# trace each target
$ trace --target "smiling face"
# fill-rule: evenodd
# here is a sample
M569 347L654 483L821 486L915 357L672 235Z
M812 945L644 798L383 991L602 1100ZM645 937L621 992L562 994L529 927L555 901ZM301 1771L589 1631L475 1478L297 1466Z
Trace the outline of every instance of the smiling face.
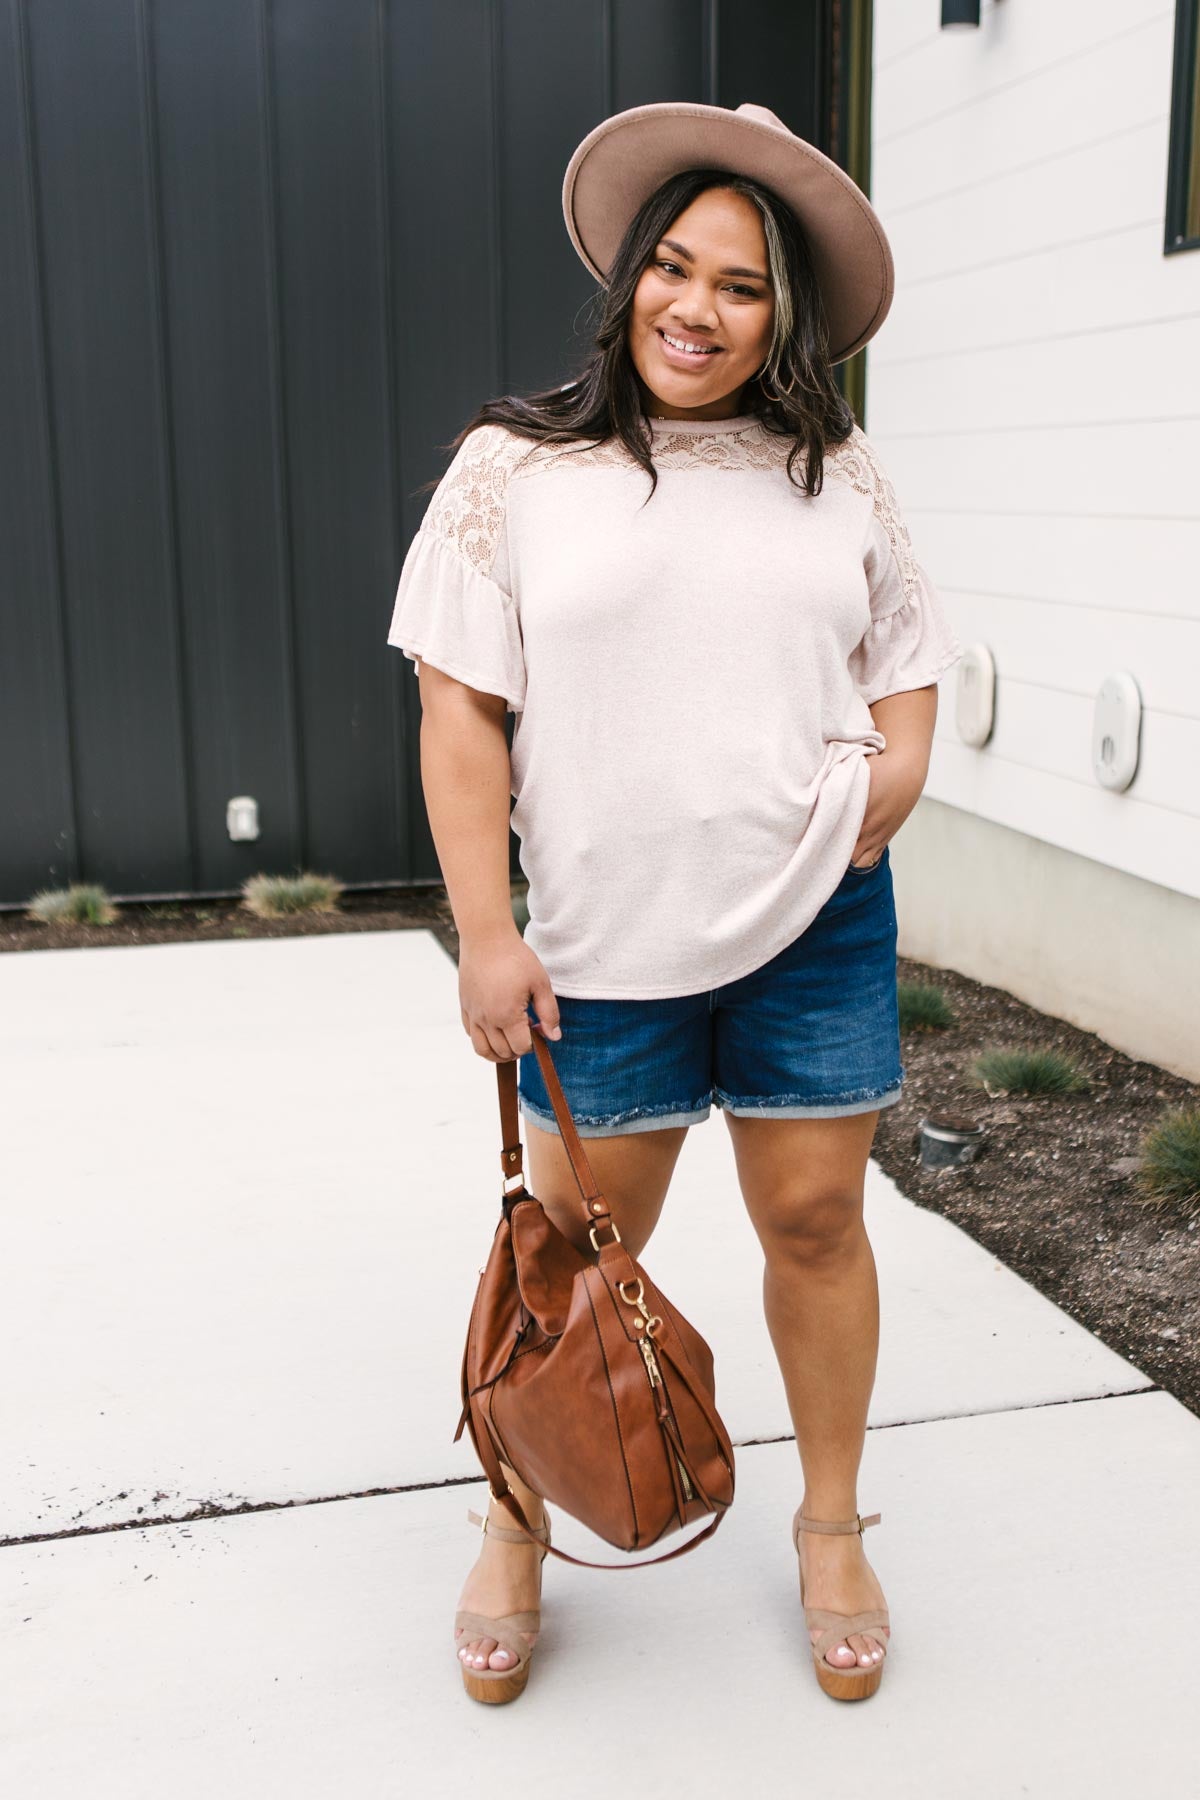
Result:
M628 327L628 342L646 412L658 417L703 419L735 416L742 410L743 385L762 368L772 341L774 302L762 216L745 194L713 187L702 192L668 227L635 289Z

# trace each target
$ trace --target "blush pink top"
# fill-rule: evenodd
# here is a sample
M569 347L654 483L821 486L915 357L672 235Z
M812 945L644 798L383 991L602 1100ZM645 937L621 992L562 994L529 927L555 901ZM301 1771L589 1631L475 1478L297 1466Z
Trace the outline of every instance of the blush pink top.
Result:
M892 487L861 430L826 453L823 491L810 498L785 473L791 444L749 415L708 422L651 419L657 491L617 438L600 445L539 445L491 423L471 431L435 491L403 565L387 642L479 690L504 697L516 717L511 753L512 822L529 885L526 942L541 959L556 994L645 999L708 991L758 968L803 932L843 878L861 827L870 785L866 758L886 749L868 703L934 682L963 654L933 586L916 560Z

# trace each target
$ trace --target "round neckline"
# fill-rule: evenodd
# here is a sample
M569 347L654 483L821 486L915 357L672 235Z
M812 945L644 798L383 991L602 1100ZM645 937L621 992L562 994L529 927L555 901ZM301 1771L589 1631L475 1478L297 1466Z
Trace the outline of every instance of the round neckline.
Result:
M710 435L742 430L759 422L756 413L745 413L728 417L703 420L663 418L650 414L644 414L652 432L665 433L681 433L689 435Z

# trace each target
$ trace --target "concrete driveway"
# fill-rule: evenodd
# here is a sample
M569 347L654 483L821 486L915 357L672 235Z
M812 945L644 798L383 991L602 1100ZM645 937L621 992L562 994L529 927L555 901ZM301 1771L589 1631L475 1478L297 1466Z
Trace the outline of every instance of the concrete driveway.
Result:
M481 1709L463 1696L450 1631L458 1589L476 1548L464 1514L486 1496L468 1440L453 1444L461 1337L499 1207L497 1080L461 1032L454 964L426 931L11 955L0 958L0 1089L3 1093L0 1458L0 1786L25 1800L254 1800L268 1792L319 1800L351 1785L372 1796L688 1794L718 1800L748 1783L787 1793L1103 1800L1145 1785L1191 1795L1199 1786L1186 1636L1200 1593L1193 1534L1200 1469L1200 1421L947 1222L910 1204L872 1163L865 1208L881 1280L883 1341L859 1493L862 1510L884 1514L866 1543L891 1607L895 1635L881 1692L865 1705L841 1708L816 1688L787 1530L801 1484L783 1391L760 1310L761 1254L740 1205L729 1138L718 1114L689 1134L647 1262L714 1345L722 1410L738 1445L738 1498L719 1534L692 1558L618 1577L547 1563L542 1634L528 1691L511 1708ZM618 1556L560 1515L555 1541L585 1555Z

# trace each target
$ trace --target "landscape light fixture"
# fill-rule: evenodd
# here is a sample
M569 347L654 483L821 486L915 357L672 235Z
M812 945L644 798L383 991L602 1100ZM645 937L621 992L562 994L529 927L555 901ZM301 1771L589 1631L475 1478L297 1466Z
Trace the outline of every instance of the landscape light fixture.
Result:
M967 27L978 28L980 24L980 0L942 0L941 9L941 29Z

